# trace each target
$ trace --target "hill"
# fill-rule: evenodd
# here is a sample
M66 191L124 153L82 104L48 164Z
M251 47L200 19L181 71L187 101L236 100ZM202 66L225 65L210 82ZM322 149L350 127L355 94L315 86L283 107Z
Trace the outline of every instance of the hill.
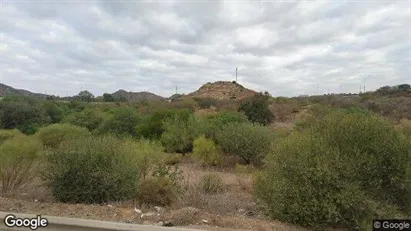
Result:
M7 96L23 96L37 98L46 98L47 95L43 94L35 93L25 90L21 89L16 89L10 86L0 83L0 97Z
M111 94L113 97L118 98L124 98L129 102L136 102L145 100L150 101L160 101L165 100L165 98L149 92L128 92L124 90L121 89Z
M252 96L258 92L248 89L241 85L235 82L223 81L218 81L213 83L208 83L200 87L198 90L187 95L188 97L199 98L211 98L219 100L226 100L233 99L240 100Z

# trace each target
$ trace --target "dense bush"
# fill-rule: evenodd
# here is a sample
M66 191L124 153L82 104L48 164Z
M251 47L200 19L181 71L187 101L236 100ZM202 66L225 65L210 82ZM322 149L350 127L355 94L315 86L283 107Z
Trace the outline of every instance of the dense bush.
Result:
M50 118L47 114L45 110L38 101L29 98L21 97L5 97L0 103L0 119L1 123L0 127L6 129L12 129L16 128L26 134L34 134L40 126L50 123Z
M174 118L166 120L164 123L165 132L161 135L161 141L167 152L176 152L185 154L192 151L194 138L195 139L198 135L197 119L192 115L187 118L183 115L177 114Z
M192 112L188 110L173 110L167 109L169 110L158 110L142 119L141 123L136 127L136 132L138 137L141 137L149 139L160 139L165 129L164 128L163 122L169 119L174 118L174 116L178 114L186 118L190 115L192 115Z
M267 125L271 123L274 119L274 114L270 111L269 107L269 103L270 95L266 94L259 93L249 99L248 99L241 103L241 104L238 110L244 112L247 116L250 121L264 125Z
M311 125L300 131L296 131L276 144L268 156L263 175L256 181L256 195L258 200L272 218L305 226L318 228L341 225L352 228L359 226L363 226L374 217L392 217L402 213L408 215L411 211L411 186L407 180L407 168L410 164L410 144L400 132L396 131L390 123L379 117L364 111L352 110L340 110L327 115L321 120L314 121Z
M125 146L123 142L115 138L103 136L101 137L89 137L81 138L67 142L64 142L48 156L48 163L43 176L46 183L51 189L55 199L61 202L76 203L104 203L104 202L125 200L134 198L138 189L139 171L137 162L135 160L135 151Z
M221 147L223 152L229 154L235 155L241 157L247 164L252 163L256 164L260 164L263 159L269 150L270 147L273 140L273 133L270 129L256 124L244 123L232 123L224 126L217 135L217 139L218 143Z
M205 134L206 138L212 139L216 142L216 135L224 126L225 125L232 123L244 123L249 122L247 118L243 113L233 112L220 112L217 114L202 118L199 119L199 123L198 127L201 133Z
M87 128L88 130L92 131L98 127L102 122L104 118L100 113L98 113L97 109L88 108L80 112L76 112L68 116L64 119L64 122L74 125Z
M211 140L208 139L203 135L195 140L194 139L193 156L198 160L204 165L211 165L215 166L221 163L221 161L222 161L220 148Z
M0 130L0 145L5 141L13 138L17 136L21 136L22 134L19 130L15 129L9 129L5 130Z
M45 110L45 112L48 116L50 118L50 122L53 123L60 123L63 118L65 112L56 102L52 101L46 101L43 106Z
M66 140L72 140L70 139L85 137L90 135L90 133L86 128L78 127L73 125L65 124L55 124L45 127L41 128L35 135L42 142L45 147L54 148L55 148L61 143Z
M36 138L20 134L19 134L13 130L7 134L9 138L3 141L0 145L0 179L2 187L2 195L6 194L24 186L32 180L35 174L37 159L42 147L41 143Z
M222 179L218 174L214 173L210 173L202 176L200 180L199 185L202 191L207 194L211 194L220 193L224 191L224 183Z
M139 124L140 120L139 116L137 114L135 109L130 107L122 107L114 110L113 114L102 123L100 127L96 129L97 134L103 134L110 133L122 137L136 137L137 135L136 130L136 126Z

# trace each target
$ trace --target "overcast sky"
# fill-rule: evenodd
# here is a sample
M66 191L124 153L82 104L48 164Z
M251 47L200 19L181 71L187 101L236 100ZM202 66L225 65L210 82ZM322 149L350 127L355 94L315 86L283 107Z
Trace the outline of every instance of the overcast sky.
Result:
M384 85L411 83L411 0L381 0L346 1L340 0L318 1L208 1L204 0L176 1L117 1L113 0L93 1L37 1L1 0L1 82L16 88L21 88L36 92L63 96L76 94L84 88L96 95L121 89L129 91L148 91L164 96L174 95L176 85L181 93L190 93L206 83L220 80L229 81L235 80L235 68L238 67L238 82L248 88L259 91L268 91L274 96L288 96L332 92L359 92L359 85L366 84L366 90L372 90Z

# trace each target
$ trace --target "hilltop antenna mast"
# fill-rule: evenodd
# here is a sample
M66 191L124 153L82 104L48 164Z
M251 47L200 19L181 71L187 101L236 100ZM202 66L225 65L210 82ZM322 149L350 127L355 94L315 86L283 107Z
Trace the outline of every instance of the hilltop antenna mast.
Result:
M176 94L178 94L178 86L176 86Z
M237 70L238 68L236 66L236 84L238 82L237 75Z

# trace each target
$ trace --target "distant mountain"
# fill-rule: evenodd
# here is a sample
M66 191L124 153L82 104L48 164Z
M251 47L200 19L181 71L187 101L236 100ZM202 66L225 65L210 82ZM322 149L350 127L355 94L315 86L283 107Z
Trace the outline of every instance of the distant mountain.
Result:
M124 90L121 89L121 90L111 94L113 97L118 98L125 98L127 101L132 102L137 102L145 100L150 101L161 101L165 100L165 98L149 92L128 92Z
M213 83L208 83L202 86L196 91L189 94L185 97L202 98L211 98L219 100L225 100L232 99L241 100L248 97L255 95L257 92L246 88L243 86L235 82L223 81L218 81Z
M26 90L20 89L16 89L10 86L0 83L0 97L7 96L23 96L37 98L46 98L48 95L38 93L34 93Z

